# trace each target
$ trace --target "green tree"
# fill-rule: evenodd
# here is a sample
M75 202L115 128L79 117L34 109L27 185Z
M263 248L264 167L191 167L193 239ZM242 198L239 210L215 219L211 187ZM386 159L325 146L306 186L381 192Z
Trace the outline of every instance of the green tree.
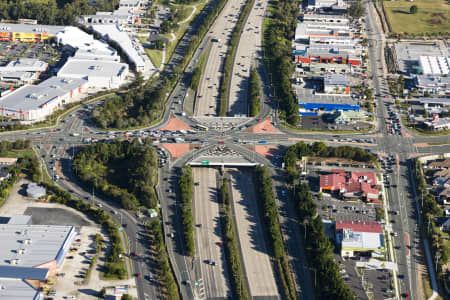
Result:
M133 300L132 296L128 294L124 294L121 299L122 300Z
M348 12L350 16L357 19L361 17L364 13L364 8L363 8L360 0L357 0L349 7Z
M413 5L411 6L409 12L410 10L410 14L415 14L418 12L418 8L417 5Z

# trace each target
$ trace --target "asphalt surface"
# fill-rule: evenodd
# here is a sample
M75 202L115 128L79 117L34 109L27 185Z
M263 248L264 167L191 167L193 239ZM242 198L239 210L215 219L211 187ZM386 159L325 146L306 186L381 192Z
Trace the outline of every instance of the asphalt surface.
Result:
M233 71L231 75L231 81L228 100L228 112L230 116L243 114L244 115L248 114L248 88L250 73L253 68L255 68L255 59L262 59L262 28L265 14L268 4L267 0L256 0L252 9L244 26L239 43L237 47L236 54L233 66Z
M225 5L223 9L210 29L209 33L212 42L205 66L201 77L196 99L195 112L195 116L217 116L219 101L219 97L218 99L221 78L223 75L223 66L229 43L235 26L245 1L241 0L230 0Z
M219 243L223 241L219 212L218 187L218 173L217 169L209 168L193 168L194 190L193 199L196 247L197 251L196 256L196 262L199 267L201 280L204 286L204 295L206 299L230 299L231 293L225 258L224 248Z
M243 261L248 284L251 297L263 296L273 298L278 298L278 292L268 250L265 239L264 231L257 202L255 190L251 188L253 184L252 170L240 169L230 169L226 171L230 177L232 208Z

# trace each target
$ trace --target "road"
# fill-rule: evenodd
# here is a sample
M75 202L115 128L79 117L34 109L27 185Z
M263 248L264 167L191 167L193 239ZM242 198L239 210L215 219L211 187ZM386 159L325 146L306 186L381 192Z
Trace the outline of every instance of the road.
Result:
M231 292L225 259L224 248L218 244L223 241L219 212L218 191L218 173L217 169L211 168L193 168L193 179L195 184L193 198L194 215L196 246L196 256L197 266L200 266L200 277L204 286L205 294L206 299L229 299L231 296ZM216 264L214 266L207 263L212 261Z
M228 173L230 177L231 188L232 208L234 216L245 272L249 287L249 292L252 297L264 297L267 299L278 299L278 292L268 250L265 239L264 231L257 202L255 190L252 188L253 184L253 179L252 170L242 169L228 169Z
M209 32L212 42L211 46L200 81L196 99L195 112L195 116L217 116L219 101L218 97L223 68L224 61L233 30L236 24L245 1L241 0L229 0L226 4L214 23L211 27Z
M268 4L268 0L256 0L252 9L244 26L242 34L236 50L236 56L233 65L233 71L231 75L231 82L229 91L228 108L229 115L248 114L248 88L250 72L255 66L255 60L262 58L262 28L265 14Z

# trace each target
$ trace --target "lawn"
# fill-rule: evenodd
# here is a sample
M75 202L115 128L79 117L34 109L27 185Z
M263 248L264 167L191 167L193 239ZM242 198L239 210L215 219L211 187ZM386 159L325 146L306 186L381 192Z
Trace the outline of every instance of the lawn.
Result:
M419 35L423 35L426 33L450 33L450 7L447 3L447 0L417 0L412 2L406 1L383 1L384 6L388 21L391 27L392 32L399 33L406 33ZM416 5L419 11L415 14L410 14L409 10L412 5Z
M159 68L162 61L162 50L150 49L145 48L145 51L146 53L149 57L155 68Z

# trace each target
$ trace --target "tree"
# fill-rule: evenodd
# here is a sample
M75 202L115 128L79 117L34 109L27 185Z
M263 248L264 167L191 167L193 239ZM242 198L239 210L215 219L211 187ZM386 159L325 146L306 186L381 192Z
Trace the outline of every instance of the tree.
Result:
M416 14L418 12L418 8L417 5L412 5L410 8L410 14Z
M128 294L124 294L121 299L124 300L133 300L132 296Z
M171 30L171 23L168 21L166 20L162 22L160 26L160 30L162 34L167 33Z
M360 1L358 0L352 4L348 10L349 15L354 18L359 18L364 14L364 10L362 6Z

